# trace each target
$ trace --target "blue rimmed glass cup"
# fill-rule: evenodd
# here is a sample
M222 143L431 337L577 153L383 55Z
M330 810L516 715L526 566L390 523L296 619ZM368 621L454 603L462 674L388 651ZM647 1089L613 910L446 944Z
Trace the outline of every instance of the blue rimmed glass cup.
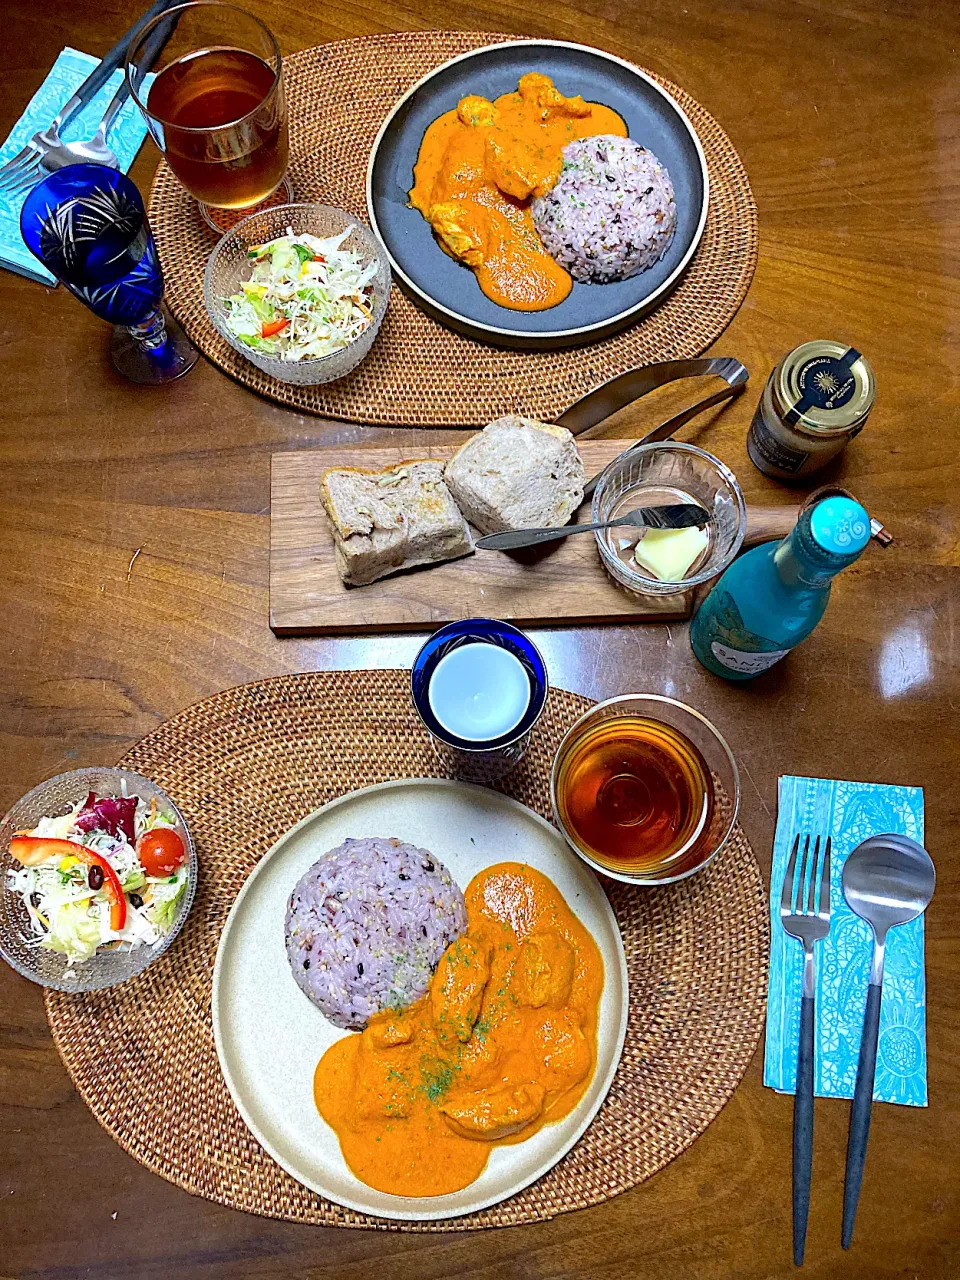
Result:
M111 346L112 361L119 372L134 382L154 385L176 380L194 366L199 354L179 328L165 319L160 307L163 291L163 277L140 192L125 174L99 164L76 164L58 170L34 187L22 205L21 233L29 250L81 301L99 317L116 325Z
M451 776L488 785L503 777L518 764L527 748L533 730L545 706L549 683L545 660L530 639L512 625L492 619L468 619L443 626L423 645L412 666L411 687L414 705L445 771Z

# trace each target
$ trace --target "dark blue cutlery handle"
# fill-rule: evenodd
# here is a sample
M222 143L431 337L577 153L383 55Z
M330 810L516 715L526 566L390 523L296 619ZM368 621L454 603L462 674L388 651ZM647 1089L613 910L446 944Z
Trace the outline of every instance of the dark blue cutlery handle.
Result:
M104 57L74 94L79 100L81 105L85 105L92 100L117 68L123 66L130 43L147 22L177 4L179 0L157 0Z
M795 1266L803 1265L811 1183L813 1136L814 1017L814 998L807 996L802 999L798 1061L795 1090L793 1138L793 1257Z
M855 1090L850 1117L845 1178L842 1227L842 1246L846 1250L851 1244L861 1185L870 1127L878 1040L882 986L871 983L868 987Z

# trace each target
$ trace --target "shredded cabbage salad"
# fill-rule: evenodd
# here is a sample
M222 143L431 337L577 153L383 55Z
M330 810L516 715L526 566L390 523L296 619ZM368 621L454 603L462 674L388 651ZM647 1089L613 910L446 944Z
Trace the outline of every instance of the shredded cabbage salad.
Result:
M30 848L31 865L18 865L7 872L7 888L20 897L29 919L35 946L64 954L69 962L67 974L102 948L127 950L157 942L171 929L178 905L187 888L189 871L184 849L182 862L169 874L148 874L141 860L143 838L147 832L174 829L175 824L159 811L154 800L149 806L139 797L98 797L92 794L61 816L43 817L32 831L18 833L9 846L16 857L15 846ZM112 868L122 892L124 921L120 930L112 926L121 904L107 868ZM85 863L84 850L96 856ZM79 847L80 858L69 853Z
M357 252L339 247L350 234L350 228L331 238L319 238L308 234L294 235L291 227L285 236L247 250L253 265L250 279L241 283L239 292L223 300L228 310L227 327L246 345L286 362L325 356L350 344L372 323L372 301L370 283L378 268L376 261L365 266Z

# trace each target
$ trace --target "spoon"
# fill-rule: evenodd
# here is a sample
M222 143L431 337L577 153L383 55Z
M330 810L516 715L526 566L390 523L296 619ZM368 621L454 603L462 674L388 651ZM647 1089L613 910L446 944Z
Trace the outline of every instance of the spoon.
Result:
M61 168L80 163L97 163L113 169L121 168L116 152L107 144L107 135L131 91L129 77L125 75L121 84L110 101L94 135L89 139L64 142L45 148L38 169L12 190L21 191L33 186L40 180ZM149 38L141 59L141 66L146 70L154 65L177 27L180 13L159 24ZM176 4L178 0L168 0L168 8Z
M476 540L477 549L508 550L541 544L574 534L625 526L660 529L678 529L707 526L713 518L708 511L695 502L659 505L633 509L619 518L604 522L516 530L488 535Z
M931 857L921 845L900 834L881 834L866 839L847 856L842 873L843 892L849 907L872 927L875 941L867 996L854 1097L851 1110L846 1165L841 1243L845 1250L850 1246L860 1191L870 1125L876 1062L886 934L889 929L913 920L923 912L933 896L936 874Z

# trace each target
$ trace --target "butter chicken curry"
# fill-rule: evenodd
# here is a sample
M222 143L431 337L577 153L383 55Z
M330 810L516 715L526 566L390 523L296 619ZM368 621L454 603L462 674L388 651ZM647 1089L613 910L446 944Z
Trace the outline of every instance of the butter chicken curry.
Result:
M329 1048L316 1069L314 1089L317 1108L337 1133L344 1158L357 1177L378 1190L404 1196L437 1196L467 1187L483 1171L491 1146L523 1141L544 1125L568 1114L584 1094L595 1068L598 1009L604 978L600 950L549 879L526 865L503 862L476 875L465 893L469 928L445 951L425 996L407 1008L374 1014L363 1033L348 1035Z
M527 311L543 310L561 303L572 290L572 277L544 249L534 225L529 206L533 199L550 191L561 173L563 148L572 141L601 134L627 137L627 128L620 115L604 105L561 95L548 76L530 72L519 79L518 91L502 95L494 101L471 95L433 122L426 130L414 171L415 184L409 194L410 204L428 220L444 251L472 268L482 291L500 306Z

